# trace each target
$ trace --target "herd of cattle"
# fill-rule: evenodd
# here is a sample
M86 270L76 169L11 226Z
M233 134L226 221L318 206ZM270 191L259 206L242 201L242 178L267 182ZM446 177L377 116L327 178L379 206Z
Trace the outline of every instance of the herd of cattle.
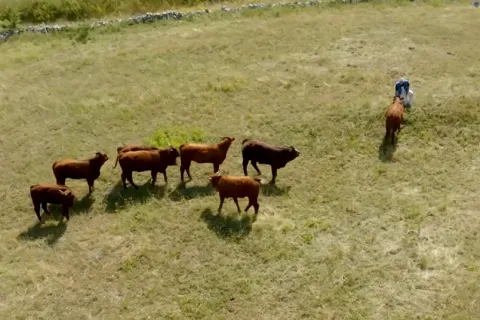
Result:
M208 176L209 181L219 194L220 200L218 211L220 214L225 198L233 198L240 214L240 209L237 198L243 198L247 197L249 201L245 213L253 205L256 215L259 209L258 198L261 180L257 177L248 177L247 167L250 162L260 176L261 172L256 164L266 164L271 166L272 174L271 184L275 184L278 169L285 167L285 165L299 156L300 152L294 146L281 146L268 144L262 141L251 139L242 140L242 163L244 176L221 175L219 170L226 157L228 151L235 138L231 137L222 137L220 142L216 144L187 143L179 146L178 150L171 146L165 149L142 145L126 145L117 148L117 155L114 168L119 164L122 170L121 177L124 188L127 188L126 180L137 190L138 186L133 181L133 172L151 171L152 185L154 186L158 172L163 174L165 183L167 183L166 167L176 165L177 158L180 157L180 177L183 184L185 171L191 181L190 167L192 162L213 164L213 175ZM69 208L73 206L76 198L71 189L65 185L66 179L85 179L89 187L89 194L93 191L95 181L100 175L100 169L109 158L105 153L97 152L94 157L84 160L66 159L54 162L52 168L57 184L49 183L36 184L30 187L30 194L38 220L42 222L40 214L40 206L49 216L51 212L47 211L47 203L62 205L62 215L69 221Z
M126 180L137 190L138 186L133 181L133 172L151 171L152 186L156 183L157 173L162 173L167 184L167 178L166 169L170 166L175 166L178 157L180 157L180 177L183 184L185 171L191 181L190 167L192 162L213 164L213 175L209 175L208 179L219 194L220 200L218 211L220 214L225 198L233 198L240 214L240 208L237 199L247 197L249 201L245 213L253 205L256 215L259 209L258 198L261 180L257 177L248 177L247 167L250 162L260 176L261 174L257 164L266 164L271 166L272 176L271 183L275 184L278 169L285 167L287 163L298 157L301 153L293 146L281 146L268 144L262 141L253 139L246 139L242 141L242 163L244 176L221 175L219 171L221 165L224 161L231 144L235 141L235 137L222 137L220 142L216 144L186 143L179 146L178 150L171 146L165 149L142 145L126 145L117 148L117 154L114 169L119 163L122 171L121 178L124 188L127 188ZM65 185L66 179L85 179L89 187L89 193L93 192L94 182L100 175L100 171L105 162L110 158L105 154L97 152L93 158L82 160L66 159L54 162L52 168L57 184L49 183L38 184L30 187L30 193L36 215L41 223L40 206L49 215L47 208L47 203L62 205L62 214L68 221L69 217L69 208L73 206L76 197L71 190ZM392 144L395 139L395 132L400 133L404 112L403 98L394 95L391 106L385 111L386 125L385 143L392 136Z

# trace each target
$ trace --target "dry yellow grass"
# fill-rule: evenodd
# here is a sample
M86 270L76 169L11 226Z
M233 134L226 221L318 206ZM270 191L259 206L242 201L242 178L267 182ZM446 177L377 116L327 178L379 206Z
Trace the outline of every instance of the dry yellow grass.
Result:
M1 45L0 74L0 172L3 182L0 186L0 319L13 319L476 319L480 313L479 228L479 93L478 9L465 5L407 5L395 7L368 4L324 9L275 10L93 32L84 45L66 36L21 36ZM140 142L164 126L203 129L207 142L216 142L223 134L237 137L222 168L229 174L241 174L240 141L251 136L273 143L294 144L303 154L278 173L278 189L268 188L261 193L259 218L252 224L248 215L237 216L233 200L225 203L222 217L216 216L219 196L206 184L211 165L191 165L193 179L185 191L177 190L179 167L168 169L169 183L166 188L160 175L157 189L150 191L148 172L133 177L142 189L121 191L119 168L112 169L117 146L127 142ZM66 181L80 199L68 223L59 224L53 218L39 228L27 190L31 184L53 181L51 162L64 157L86 158L96 151L107 152L111 160L105 164L91 199L85 196L88 190L85 181ZM389 149L389 160L378 152L385 131L383 113L391 101L395 80L404 75L410 78L416 101L412 112L408 113L396 150ZM270 168L261 166L265 179L270 179Z

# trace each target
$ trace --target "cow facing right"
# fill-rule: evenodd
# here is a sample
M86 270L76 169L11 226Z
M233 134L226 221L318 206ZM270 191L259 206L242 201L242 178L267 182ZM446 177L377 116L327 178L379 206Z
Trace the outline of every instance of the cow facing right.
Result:
M58 185L65 185L66 179L84 179L87 181L89 189L89 193L92 193L95 180L100 176L100 172L103 165L109 159L107 155L97 151L94 156L90 158L82 160L70 159L65 159L53 162L52 169Z
M56 204L62 205L62 215L69 221L69 207L72 207L75 201L75 197L71 190L67 186L55 184L44 183L30 186L30 193L31 197L34 207L35 212L39 221L42 222L40 214L40 208L41 206L47 215L51 215L47 208L47 203Z
M120 154L123 153L130 151L149 150L158 150L158 148L151 146L145 145L141 145L129 144L131 145L126 145L117 147L117 155L116 160L114 164L113 168L116 168Z
M201 163L199 164L209 163L213 164L213 173L218 172L220 166L226 158L227 153L231 145L235 141L235 137L224 136L219 143L215 144L193 143L186 143L179 146L180 158L181 159L180 174L182 183L184 183L184 172L186 172L190 180L192 180L190 172L190 167L192 162Z
M152 182L152 186L154 186L158 172L163 173L165 182L166 184L168 182L166 172L167 167L176 165L176 160L179 156L178 150L173 147L170 147L165 149L151 150L142 150L125 152L120 154L118 162L122 170L121 178L124 188L127 188L126 179L136 190L138 187L133 181L132 173L135 172L151 171Z
M263 164L271 165L272 177L271 184L275 184L277 174L277 170L286 166L290 162L298 157L301 153L293 146L280 146L268 144L262 141L251 139L246 139L242 141L242 152L243 162L242 162L244 174L246 176L248 175L247 168L249 161L260 176L261 172L256 163Z

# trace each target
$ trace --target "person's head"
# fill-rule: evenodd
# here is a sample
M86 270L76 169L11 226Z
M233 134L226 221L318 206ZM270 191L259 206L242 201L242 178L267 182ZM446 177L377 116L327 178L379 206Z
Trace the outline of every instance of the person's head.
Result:
M402 85L404 84L404 80L402 77L399 81L399 84Z

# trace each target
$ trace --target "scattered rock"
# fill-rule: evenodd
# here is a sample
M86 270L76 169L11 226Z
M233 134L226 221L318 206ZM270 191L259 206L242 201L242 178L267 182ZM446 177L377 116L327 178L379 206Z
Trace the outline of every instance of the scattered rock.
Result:
M407 48L410 50L414 50L416 48L412 46L411 46Z

